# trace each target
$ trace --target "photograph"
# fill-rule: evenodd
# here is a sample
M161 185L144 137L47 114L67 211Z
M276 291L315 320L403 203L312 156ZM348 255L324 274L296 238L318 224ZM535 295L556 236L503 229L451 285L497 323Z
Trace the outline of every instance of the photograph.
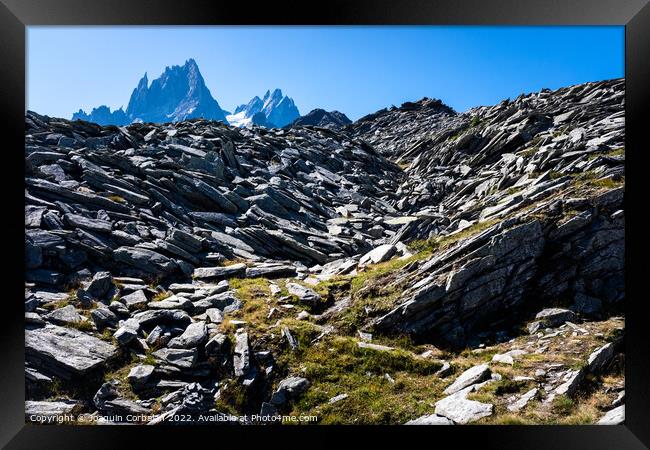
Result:
M623 25L33 25L25 27L24 202L24 418L31 426L154 425L264 425L622 425L626 419L626 207L626 33Z

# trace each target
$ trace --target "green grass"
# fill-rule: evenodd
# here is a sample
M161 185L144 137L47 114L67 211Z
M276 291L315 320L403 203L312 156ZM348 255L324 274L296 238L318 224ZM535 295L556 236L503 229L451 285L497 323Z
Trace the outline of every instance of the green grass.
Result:
M557 414L565 416L570 414L575 406L575 402L570 398L564 395L558 395L553 399L552 404L552 411Z
M67 325L68 327L76 329L80 331L86 332L90 332L95 330L94 325L91 320L81 320L83 321L68 323Z
M478 222L463 230L452 234L439 236L426 240L413 241L409 245L410 249L420 252L428 252L427 256L434 252L446 249L457 242L478 234L486 230L500 221L500 219L491 219L486 221Z
M590 154L587 159L590 160L590 161L602 156L607 157L620 157L625 156L625 150L624 146L619 148L613 149L607 151L603 153L598 152Z
M165 291L164 292L160 292L153 296L151 300L153 302L161 301L166 299L170 297L172 294L171 292Z
M433 375L441 366L438 361L421 358L402 349L383 351L359 348L356 339L332 335L313 345L301 345L297 352L285 352L278 359L281 366L286 366L289 373L300 374L310 380L311 386L294 406L293 414L314 414L319 416L321 423L331 424L400 423L426 413L430 408L427 403L439 397L445 383ZM347 393L349 398L330 405L327 400L342 393ZM383 376L388 372L396 383L391 383ZM300 330L294 330L301 342L301 334Z

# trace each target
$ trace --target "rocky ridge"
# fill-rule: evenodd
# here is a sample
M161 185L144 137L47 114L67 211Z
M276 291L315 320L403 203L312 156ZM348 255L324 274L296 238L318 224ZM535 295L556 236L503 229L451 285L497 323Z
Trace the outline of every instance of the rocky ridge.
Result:
M168 421L180 412L219 420L230 413L315 413L325 422L349 422L346 405L365 397L361 390L372 385L377 402L386 401L381 417L356 405L364 423L465 423L494 420L516 413L528 420L557 423L588 407L590 424L606 414L621 375L621 322L616 319L624 304L624 149L623 80L610 80L532 94L458 114L438 101L426 99L379 112L339 129L299 125L289 129L235 128L205 120L103 127L83 121L71 122L28 113L26 119L26 380L30 411L79 411L84 421L114 412L157 415L152 424ZM545 370L546 376L503 370L516 360L525 361L537 354L522 370ZM598 392L595 406L573 399L585 389ZM575 356L555 344L573 335ZM617 410L602 419L609 424L621 416ZM416 391L421 402L400 397ZM75 389L81 376L88 391ZM408 336L407 346L397 336Z
M339 128L351 123L350 119L344 114L338 111L326 111L322 109L314 109L304 116L298 118L291 123L291 126L303 126L307 125L332 128Z

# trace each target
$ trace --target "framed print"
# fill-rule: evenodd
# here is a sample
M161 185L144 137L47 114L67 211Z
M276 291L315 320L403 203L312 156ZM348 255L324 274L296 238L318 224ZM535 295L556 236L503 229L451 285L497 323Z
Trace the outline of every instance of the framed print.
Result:
M166 441L168 434L236 441L256 437L293 442L332 441L366 432L372 437L480 440L487 448L648 448L648 349L639 279L630 268L641 267L643 155L648 94L650 8L645 1L501 2L333 1L319 11L293 4L244 5L202 2L4 0L1 13L6 171L4 208L8 240L4 318L2 444L10 448L122 448L138 437Z

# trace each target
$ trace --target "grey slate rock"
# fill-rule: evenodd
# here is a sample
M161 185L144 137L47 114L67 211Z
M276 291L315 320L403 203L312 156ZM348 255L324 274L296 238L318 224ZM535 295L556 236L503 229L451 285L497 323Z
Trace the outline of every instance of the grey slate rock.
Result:
M139 387L144 385L149 379L153 373L155 368L154 366L150 365L142 364L144 365L137 365L132 368L127 376L128 381L135 387Z
M405 423L405 425L454 425L453 421L445 417L434 414L429 415L425 415L420 417L416 419L411 420Z
M63 416L72 414L79 406L79 402L72 400L42 401L27 400L25 403L25 417L26 421L31 421L44 420L41 418L52 418L53 421Z
M67 325L72 324L79 323L85 319L78 313L73 305L67 305L67 306L60 308L54 310L45 316L46 319L51 322L58 325Z
M35 365L48 372L64 376L85 374L92 370L102 366L107 360L117 355L117 348L113 345L75 329L65 328L54 325L46 325L45 327L34 330L25 330L25 341L27 360L33 360Z
M145 294L143 290L139 290L127 295L120 298L120 302L127 306L128 310L132 310L142 306L146 305L149 301Z
M198 353L196 348L188 349L177 349L163 348L153 352L153 356L162 361L173 366L183 369L189 369L193 367L197 361Z
M245 332L240 332L235 335L235 343L233 359L234 374L238 377L244 377L251 371L251 361L248 334Z
M303 286L296 283L286 283L286 287L290 295L295 295L301 302L312 303L317 302L321 299L320 295L311 289Z
M168 347L173 348L192 348L197 347L206 342L208 338L208 334L205 322L195 322L188 325L182 335L174 338L169 342Z
M568 321L574 322L576 319L575 313L569 310L558 308L550 308L540 311L534 318L541 322L543 326L553 328L563 324Z
M453 394L469 386L486 380L490 378L491 372L487 364L480 364L482 365L475 366L467 370L458 376L454 382L444 390L444 393L448 395Z
M91 281L85 290L88 294L95 298L100 299L104 298L108 293L110 289L113 285L112 277L110 272L96 272L93 276Z
M214 267L196 268L193 274L193 278L202 280L206 279L215 280L222 280L228 278L240 278L245 277L246 271L246 265L243 263L220 267Z
M101 308L94 309L91 313L91 318L95 324L98 330L102 330L107 327L112 327L116 326L119 321L119 318L109 308L105 307L99 307Z
M276 406L283 406L288 402L296 399L310 387L310 383L307 379L300 377L292 376L284 379L279 383L277 388L271 398L270 403Z
M609 411L602 417L598 420L597 425L619 425L625 423L625 405L621 405Z

